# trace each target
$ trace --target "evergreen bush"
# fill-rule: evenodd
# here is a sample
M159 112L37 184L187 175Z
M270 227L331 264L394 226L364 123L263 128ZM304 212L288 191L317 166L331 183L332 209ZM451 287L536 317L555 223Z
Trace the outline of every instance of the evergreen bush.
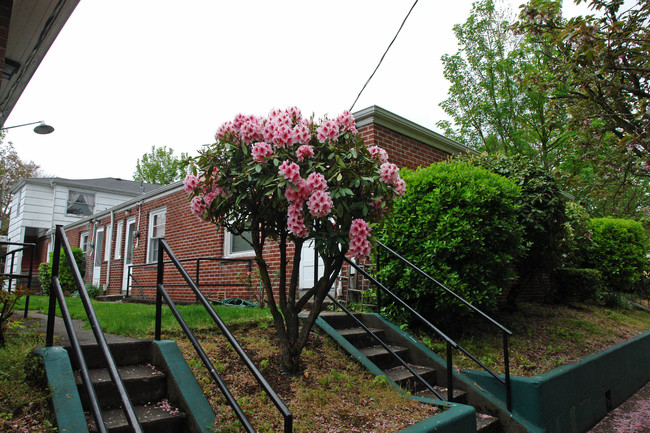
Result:
M596 218L591 220L592 244L585 261L586 267L598 269L601 273L609 291L615 291L632 292L636 283L641 280L647 267L647 260L648 240L642 224L631 219L605 218Z
M61 286L64 291L68 291L72 294L77 290L74 280L73 275L68 265L64 250L62 248L61 252L59 268L59 279ZM42 290L44 295L49 295L51 287L52 264L53 258L53 252L49 252L49 261L40 265L38 269L38 278L41 284ZM82 249L78 248L72 248L72 252L76 263L80 271L82 278L85 273L85 255Z
M522 254L522 227L518 220L520 189L510 180L468 163L451 161L412 171L402 170L403 177L407 183L407 192L402 198L397 199L392 214L388 217L378 238L439 281L477 307L489 309L495 306L497 297L512 276L512 262ZM420 313L434 323L455 322L470 310L465 307L459 308L457 301L398 261L383 258L379 277L392 290ZM389 306L389 313L400 316L399 310Z

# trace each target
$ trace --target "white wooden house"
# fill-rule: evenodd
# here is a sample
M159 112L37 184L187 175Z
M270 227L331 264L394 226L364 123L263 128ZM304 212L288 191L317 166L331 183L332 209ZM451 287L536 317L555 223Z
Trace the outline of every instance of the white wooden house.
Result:
M30 178L21 180L9 191L12 196L10 207L10 221L8 229L7 241L15 243L33 243L37 244L33 271L36 272L38 265L47 260L48 254L52 247L48 233L57 225L67 225L86 217L113 207L125 201L152 191L160 186L151 184L115 178L85 179L78 180L55 177L51 178ZM9 261L5 265L5 273L27 273L29 265L29 256L24 259L20 251L15 257L13 270ZM81 245L82 249L87 249L88 239L86 238ZM9 246L9 250L16 247Z

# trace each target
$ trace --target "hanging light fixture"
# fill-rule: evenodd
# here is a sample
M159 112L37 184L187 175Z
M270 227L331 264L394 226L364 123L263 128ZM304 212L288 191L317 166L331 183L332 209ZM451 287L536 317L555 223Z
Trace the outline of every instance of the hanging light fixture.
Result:
M9 129L26 126L30 125L39 124L33 129L35 133L43 135L52 133L54 130L54 128L43 121L38 121L36 122L32 122L13 126L0 128L0 131L3 131Z

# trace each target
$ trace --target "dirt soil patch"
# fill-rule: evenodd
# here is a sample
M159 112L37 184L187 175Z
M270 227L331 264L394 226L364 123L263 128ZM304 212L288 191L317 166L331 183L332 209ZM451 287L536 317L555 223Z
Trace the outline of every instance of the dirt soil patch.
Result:
M328 337L313 332L308 344L303 352L303 370L301 374L291 377L282 372L277 340L268 324L249 324L245 326L239 326L233 331L239 341L294 416L294 432L324 433L329 432L394 432L441 412L438 406L420 403L401 394L388 385L384 377L375 377L354 361ZM201 343L215 363L216 368L228 385L252 423L259 432L282 432L282 417L237 356L234 350L222 336L203 336ZM215 433L226 433L243 431L232 411L218 389L209 378L206 370L188 343L179 336L174 337L217 414Z

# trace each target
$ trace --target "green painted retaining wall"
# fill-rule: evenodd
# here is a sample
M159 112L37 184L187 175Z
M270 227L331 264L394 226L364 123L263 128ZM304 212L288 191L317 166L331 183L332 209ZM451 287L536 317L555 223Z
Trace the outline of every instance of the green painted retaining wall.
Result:
M608 409L615 408L650 380L650 330L627 342L619 344L602 352L590 355L576 363L560 367L541 375L530 377L511 376L513 403L513 413L522 417L531 423L531 432L568 433L582 433L588 430L607 414ZM466 370L462 373L467 375L492 394L503 400L505 397L502 385L486 373Z

